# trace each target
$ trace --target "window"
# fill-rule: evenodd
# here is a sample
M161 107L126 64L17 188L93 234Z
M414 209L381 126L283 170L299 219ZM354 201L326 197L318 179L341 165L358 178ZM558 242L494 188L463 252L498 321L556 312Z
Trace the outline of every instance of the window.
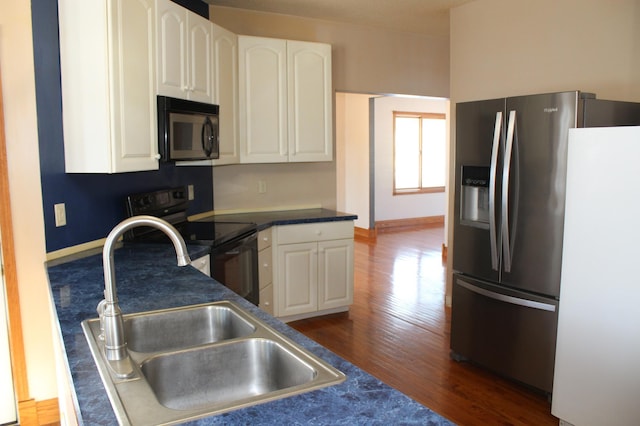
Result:
M403 194L433 192L443 192L445 187L446 141L446 114L394 112L394 194Z

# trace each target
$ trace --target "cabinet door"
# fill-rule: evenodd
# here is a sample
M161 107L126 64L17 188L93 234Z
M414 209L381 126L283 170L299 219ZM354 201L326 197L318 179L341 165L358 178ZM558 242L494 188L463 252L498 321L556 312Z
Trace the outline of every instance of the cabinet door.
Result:
M272 253L271 248L267 248L258 252L258 265L259 287L263 288L272 283L273 279L272 260Z
M213 23L213 103L220 105L219 119L220 123L220 158L211 162L215 165L232 164L239 163L239 145L238 132L239 128L238 119L238 80L237 76L238 40L237 35Z
M154 0L115 0L108 2L107 6L102 2L80 2L60 0L58 4L60 28L60 54L65 154L65 169L67 173L112 173L158 169L156 131L154 13Z
M288 127L289 161L296 162L325 161L331 161L333 157L332 94L331 63L331 45L320 43L293 41L287 41L288 115Z
M209 103L213 103L212 64L212 23L208 20L192 12L187 12L188 36L187 35L188 48L188 52L187 56L188 60L188 99L201 102Z
M169 0L156 0L157 32L157 91L159 95L181 98L186 98L187 80L187 10L181 6Z
M212 62L212 23L206 19L169 0L156 0L157 8L156 16L157 28L157 93L161 95L209 103L213 103Z
M318 243L318 310L347 306L353 304L353 291L354 273L353 266L354 262L353 257L354 248L352 239L324 241Z
M268 163L288 161L287 111L286 59L286 40L244 36L238 36L239 58L239 101L240 113L239 117L240 157L242 163Z
M262 310L271 315L274 315L273 292L273 285L269 285L264 288L260 289L259 294L259 306Z
M317 311L317 243L310 243L288 244L278 246L277 251L278 267L278 278L277 307L276 312L278 316L286 316Z
M113 132L112 137L112 172L123 172L158 169L157 146L157 124L155 85L155 73L154 4L152 0L119 0L114 2L116 10L112 10L114 40L112 47L114 53L111 66L114 83L112 89Z

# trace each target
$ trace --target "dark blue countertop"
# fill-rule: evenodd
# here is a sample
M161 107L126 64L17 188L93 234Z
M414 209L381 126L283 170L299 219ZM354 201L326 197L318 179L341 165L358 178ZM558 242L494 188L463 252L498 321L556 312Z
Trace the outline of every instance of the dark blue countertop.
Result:
M328 222L349 220L353 220L357 219L357 215L321 208L316 208L312 209L288 210L277 211L257 212L230 214L218 214L198 220L199 221L236 222L249 222L257 224L258 230L262 230L272 226L297 224L304 223Z
M115 251L117 293L123 314L224 300L231 300L264 321L279 332L326 361L347 375L347 380L341 384L291 397L190 422L191 425L232 424L270 425L275 424L312 424L316 425L393 424L445 425L452 424L429 409L390 387L259 309L214 280L192 268L176 266L174 248L169 245L129 244ZM116 425L116 418L109 401L80 325L82 320L97 317L96 306L102 298L104 284L101 253L48 267L49 280L77 402L79 420L86 425ZM207 247L189 246L190 254L194 258L206 253Z

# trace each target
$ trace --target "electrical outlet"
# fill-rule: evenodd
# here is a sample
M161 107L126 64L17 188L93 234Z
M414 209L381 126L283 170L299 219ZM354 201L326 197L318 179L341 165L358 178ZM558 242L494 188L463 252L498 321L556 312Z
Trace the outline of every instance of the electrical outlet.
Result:
M61 227L66 225L66 216L65 205L64 203L54 204L55 226L57 227Z
M266 181L262 180L259 180L258 183L258 193L266 193L267 191L267 185Z
M188 200L194 200L194 185L188 185Z

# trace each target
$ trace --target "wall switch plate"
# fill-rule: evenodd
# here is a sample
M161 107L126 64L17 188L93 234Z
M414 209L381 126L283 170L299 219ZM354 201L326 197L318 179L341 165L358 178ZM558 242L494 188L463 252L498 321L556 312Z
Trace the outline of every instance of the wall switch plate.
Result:
M194 185L188 185L188 200L194 200Z
M64 203L54 204L55 224L56 227L61 227L66 225L66 216L65 205Z
M262 180L259 180L258 183L258 193L266 193L267 191L267 185L266 181Z

